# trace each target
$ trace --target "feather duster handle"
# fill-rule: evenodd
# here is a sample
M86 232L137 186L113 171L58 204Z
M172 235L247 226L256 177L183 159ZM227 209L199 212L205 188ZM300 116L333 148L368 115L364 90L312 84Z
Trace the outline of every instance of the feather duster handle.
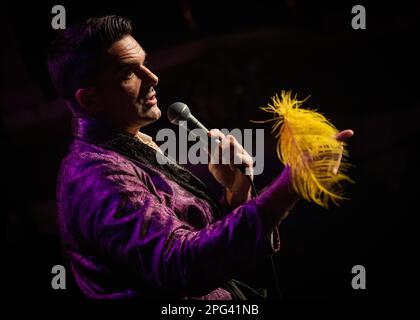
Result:
M346 181L351 182L353 181L345 174L350 165L347 161L348 154L343 142L337 141L336 137L338 130L321 114L313 110L301 109L300 107L305 100L300 101L289 92L281 91L281 99L277 95L272 98L272 104L260 109L275 115L273 119L254 122L263 122L274 121L272 132L276 132L276 138L278 138L277 153L280 160L284 165L290 167L292 174L292 185L295 190L302 198L327 208L330 201L338 205L340 201L345 200L342 182ZM334 171L341 159L338 171Z

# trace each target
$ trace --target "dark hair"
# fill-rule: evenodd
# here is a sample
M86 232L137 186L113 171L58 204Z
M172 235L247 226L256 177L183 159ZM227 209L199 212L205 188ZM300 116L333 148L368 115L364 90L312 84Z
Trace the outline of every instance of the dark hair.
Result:
M61 96L68 100L75 101L75 93L78 89L94 84L102 53L113 43L132 33L132 24L130 20L124 17L111 15L102 17L92 18L81 24L75 25L65 30L60 31L56 38L53 42L48 57L48 66L51 79L56 89Z

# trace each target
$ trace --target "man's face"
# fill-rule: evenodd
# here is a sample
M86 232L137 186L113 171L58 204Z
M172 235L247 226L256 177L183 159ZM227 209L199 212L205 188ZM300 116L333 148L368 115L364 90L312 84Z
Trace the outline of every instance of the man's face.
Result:
M95 89L96 102L100 109L100 115L118 127L130 131L136 131L140 127L147 125L159 119L161 115L161 112L157 105L156 92L154 88L158 83L158 77L145 66L146 53L132 36L126 36L113 44L107 51L104 66L100 72L99 80Z

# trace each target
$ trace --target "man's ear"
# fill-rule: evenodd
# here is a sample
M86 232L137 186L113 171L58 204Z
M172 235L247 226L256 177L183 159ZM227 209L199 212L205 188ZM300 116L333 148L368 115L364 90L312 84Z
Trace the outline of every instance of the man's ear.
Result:
M75 96L78 103L82 108L85 112L90 113L94 112L98 109L98 105L95 96L95 92L94 88L81 88L76 91Z

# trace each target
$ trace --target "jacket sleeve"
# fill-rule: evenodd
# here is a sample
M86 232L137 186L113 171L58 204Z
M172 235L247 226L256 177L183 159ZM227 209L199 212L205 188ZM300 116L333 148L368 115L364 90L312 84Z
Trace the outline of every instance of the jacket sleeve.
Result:
M232 211L219 220L199 230L195 229L186 222L180 220L171 208L167 207L154 191L153 181L144 173L140 173L131 166L104 162L95 164L88 174L81 176L77 184L79 198L72 200L79 203L78 216L81 234L86 242L124 272L132 276L134 281L163 293L182 296L189 295L193 296L206 294L218 287L225 281L231 279L240 268L253 262L257 259L271 254L279 250L280 243L277 231L269 233L268 223L258 211L253 199Z

